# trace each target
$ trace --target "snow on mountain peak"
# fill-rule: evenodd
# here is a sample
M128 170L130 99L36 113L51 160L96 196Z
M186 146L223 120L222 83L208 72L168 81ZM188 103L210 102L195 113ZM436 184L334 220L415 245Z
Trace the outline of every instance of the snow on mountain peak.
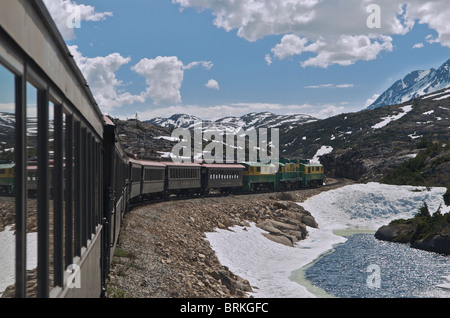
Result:
M203 126L219 126L228 129L237 130L240 128L246 130L251 127L258 128L275 128L290 124L291 125L300 125L307 122L316 121L317 119L308 115L303 114L287 115L278 115L268 112L257 113L253 112L239 117L228 116L214 121L202 120L198 117L184 114L177 114L167 118L160 118L162 117L155 118L146 122L155 124L163 127L178 128L192 128L195 121L202 121Z
M394 83L388 90L381 94L377 100L368 107L368 109L373 109L384 106L400 104L425 95L450 87L450 60L449 60L437 69L432 68L428 70L419 70L411 72L403 78Z

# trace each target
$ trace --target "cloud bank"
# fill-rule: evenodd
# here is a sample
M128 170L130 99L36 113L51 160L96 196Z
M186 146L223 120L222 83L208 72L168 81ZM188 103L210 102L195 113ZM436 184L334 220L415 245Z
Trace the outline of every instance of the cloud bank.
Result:
M143 103L151 99L153 103L157 105L164 104L178 104L182 102L181 92L180 91L184 78L184 72L198 66L210 70L214 64L209 61L197 61L184 65L182 61L175 56L159 56L152 59L146 58L142 59L135 65L131 67L131 70L145 78L146 84L146 90L138 94L134 95L128 92L122 92L124 83L117 78L116 73L121 67L130 63L131 57L124 57L118 53L113 53L107 56L90 58L82 55L77 46L68 46L74 57L75 61L85 77L87 82L91 89L98 104L102 111L109 112L116 108L126 105L130 105L134 103ZM208 83L212 88L219 89L218 82Z
M434 0L430 1L416 0L283 0L276 1L266 0L223 0L219 1L197 0L171 0L182 8L195 8L199 10L209 10L214 17L214 25L226 31L236 31L237 36L252 42L273 35L282 35L281 41L264 57L269 66L276 59L281 60L295 56L308 56L300 62L303 67L318 67L325 68L335 64L345 66L351 65L361 60L365 61L374 60L383 52L393 52L393 35L405 35L417 24L425 24L439 35L434 41L450 48L450 28L449 24L450 8L447 0ZM373 8L374 3L380 9L377 16ZM378 17L379 29L372 20Z

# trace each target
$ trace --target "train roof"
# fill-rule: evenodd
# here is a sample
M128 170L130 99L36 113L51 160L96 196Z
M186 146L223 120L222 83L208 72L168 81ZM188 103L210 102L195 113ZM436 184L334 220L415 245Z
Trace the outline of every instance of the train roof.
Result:
M168 162L161 162L168 167L188 167L201 168L201 164L195 163L179 163L167 161Z
M322 164L313 162L312 162L305 164L301 163L301 165L303 165L307 167L315 167L319 166L319 167L323 166Z
M240 164L202 164L202 167L210 168L214 168L231 169L245 169L245 166Z
M106 125L111 126L115 126L115 125L112 121L107 115L103 115L103 119Z
M165 167L165 164L161 162L153 161L139 160L133 159L129 159L130 164L131 163L138 164L144 166L162 167Z
M256 167L274 167L277 166L273 163L267 163L267 164L256 162L241 162L243 163L239 163L245 166Z

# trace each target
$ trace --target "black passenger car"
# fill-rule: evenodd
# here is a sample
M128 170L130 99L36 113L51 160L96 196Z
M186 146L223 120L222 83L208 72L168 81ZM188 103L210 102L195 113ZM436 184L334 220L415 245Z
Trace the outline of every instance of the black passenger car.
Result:
M245 166L237 164L202 164L202 183L204 188L204 192L207 193L211 190L217 190L224 193L232 191L243 187L243 173Z
M164 162L166 169L166 190L169 195L172 194L182 195L185 194L200 194L202 189L201 180L201 165L194 163L186 163Z

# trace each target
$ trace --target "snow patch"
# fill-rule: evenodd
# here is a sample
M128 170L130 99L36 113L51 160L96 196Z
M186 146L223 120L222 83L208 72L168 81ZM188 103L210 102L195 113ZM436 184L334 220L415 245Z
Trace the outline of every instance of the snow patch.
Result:
M379 123L371 127L374 129L378 129L382 128L386 126L393 121L396 121L402 118L403 117L412 110L412 105L410 105L402 107L403 112L397 115L389 116L390 117L381 118L384 120Z
M311 163L320 163L320 161L319 160L320 156L328 154L332 152L333 151L333 147L329 146L322 146L316 153L312 160L311 159Z

